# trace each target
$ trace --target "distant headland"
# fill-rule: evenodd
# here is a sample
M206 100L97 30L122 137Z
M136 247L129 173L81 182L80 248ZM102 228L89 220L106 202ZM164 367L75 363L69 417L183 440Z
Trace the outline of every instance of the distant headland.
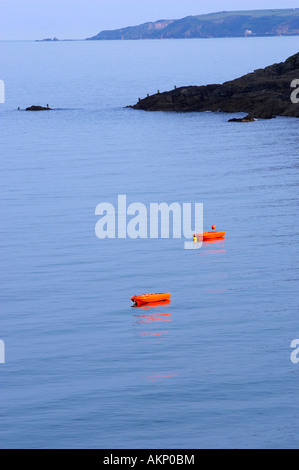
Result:
M36 40L36 42L55 42L59 41L59 39L55 37L53 39L51 38L47 38L40 40Z
M249 114L243 122L249 122L256 118L262 118L266 119L279 116L299 117L299 53L288 58L285 62L272 65L263 69L259 69L240 78L221 84L214 84L203 86L191 86L176 88L174 90L149 96L130 107L137 109L149 111L168 111L187 112L218 111L228 113L245 113Z
M221 12L195 16L189 16L185 18L177 20L161 20L115 30L107 30L85 40L128 40L151 39L170 39L193 38L222 38L233 37L282 36L299 35L299 8L293 9L256 10L242 11Z
M82 39L59 39L56 37L52 38L38 39L34 41L36 42L48 42L46 43L53 42L69 42L82 41Z

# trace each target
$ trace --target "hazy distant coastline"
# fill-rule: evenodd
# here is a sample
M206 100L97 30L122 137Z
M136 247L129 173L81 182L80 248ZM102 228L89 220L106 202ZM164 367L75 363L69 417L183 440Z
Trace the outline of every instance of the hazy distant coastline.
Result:
M159 20L155 22L150 22L139 25L113 30L105 30L92 37L85 40L129 40L152 39L171 39L194 38L210 38L243 37L282 36L299 35L299 8L295 9L267 10L233 11L229 12L221 12L195 16L189 16L185 18L177 20Z

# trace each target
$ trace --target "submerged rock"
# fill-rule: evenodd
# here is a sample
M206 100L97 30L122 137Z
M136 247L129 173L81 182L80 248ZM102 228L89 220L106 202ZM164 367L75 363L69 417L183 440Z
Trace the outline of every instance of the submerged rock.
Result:
M246 113L255 118L267 119L277 116L299 117L299 103L294 102L290 97L295 90L292 86L299 77L299 52L284 62L260 69L234 80L220 84L214 84L203 86L186 86L162 93L158 93L141 100L130 108L152 111L202 112L207 111L234 113Z

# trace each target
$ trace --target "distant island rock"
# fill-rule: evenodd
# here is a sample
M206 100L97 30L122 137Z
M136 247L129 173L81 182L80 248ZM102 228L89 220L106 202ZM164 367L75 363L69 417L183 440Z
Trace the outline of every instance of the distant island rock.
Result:
M36 40L36 42L55 42L59 41L59 39L55 37L53 39L51 38L47 38L40 40Z
M299 103L292 102L291 95L297 89L291 87L292 82L299 79L299 53L288 58L285 62L272 65L263 69L259 69L240 78L221 84L214 84L203 86L191 86L176 88L174 90L149 96L130 107L136 109L150 111L168 111L189 112L216 111L228 113L245 113L249 115L245 119L257 118L268 119L277 116L299 117Z
M177 20L161 20L115 30L109 30L103 31L95 36L85 39L88 40L126 40L149 39L168 39L191 38L214 38L237 37L274 36L280 36L299 35L299 8L292 9L257 10L241 11L221 12L195 16L189 16L185 18Z
M33 105L33 106L28 107L24 110L29 111L45 111L52 110L52 108L50 108L48 104L46 107Z

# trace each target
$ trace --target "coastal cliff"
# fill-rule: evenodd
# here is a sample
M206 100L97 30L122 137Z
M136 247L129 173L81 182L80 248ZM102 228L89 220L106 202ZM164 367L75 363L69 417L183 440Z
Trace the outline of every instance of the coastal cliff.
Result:
M176 88L174 90L149 96L131 107L135 109L150 111L167 111L190 112L215 111L230 113L243 112L254 118L270 118L274 116L282 116L299 117L299 103L292 102L291 93L296 94L296 86L298 89L298 83L294 85L294 80L299 80L299 53L288 58L285 62L272 65L263 69L259 69L240 78L220 84L214 84L203 86L191 86ZM293 82L294 88L290 87ZM299 99L299 90L297 95Z
M136 26L132 26L114 30L108 30L102 31L96 35L86 40L130 40L149 39L216 38L234 37L279 36L299 35L299 8L292 9L282 9L238 11L227 11L194 16L190 16L176 20L161 20L154 22L149 22Z

